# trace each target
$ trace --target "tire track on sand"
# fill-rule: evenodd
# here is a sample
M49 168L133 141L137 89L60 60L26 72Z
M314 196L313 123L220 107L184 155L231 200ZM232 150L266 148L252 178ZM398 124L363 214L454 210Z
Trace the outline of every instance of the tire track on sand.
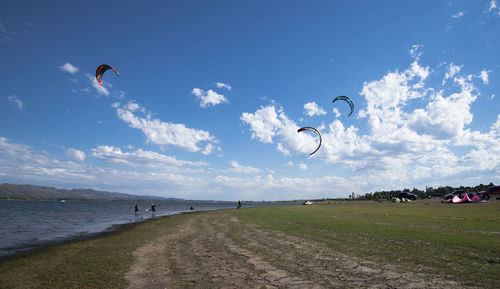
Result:
M263 256L239 246L228 236L229 228L226 222L221 220L228 217L227 215L213 214L192 214L187 219L186 224L178 226L175 233L166 233L154 240L139 248L134 252L135 262L130 272L125 277L130 283L129 288L287 288L323 288L310 280L274 266L265 260Z
M125 276L125 278L129 283L128 289L162 288L166 288L172 284L170 276L172 273L169 265L168 260L165 256L165 252L169 246L174 246L176 240L190 233L190 230L192 221L187 217L188 221L187 225L179 226L173 231L162 232L160 236L154 240L147 243L133 252L134 259L134 263L130 270Z

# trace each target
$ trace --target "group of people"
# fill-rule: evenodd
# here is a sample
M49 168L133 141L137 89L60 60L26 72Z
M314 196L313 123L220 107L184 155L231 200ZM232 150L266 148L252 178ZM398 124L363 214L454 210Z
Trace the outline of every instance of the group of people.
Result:
M155 204L153 202L151 205L151 212L153 216L156 214ZM138 203L135 203L135 215L138 215L139 213ZM237 209L240 209L242 206L242 204L240 200L239 200L237 205ZM192 206L191 205L190 210L194 210L194 207Z
M151 212L153 216L156 214L155 204L153 203L151 206ZM139 213L138 205L139 204L135 203L135 215L138 215Z

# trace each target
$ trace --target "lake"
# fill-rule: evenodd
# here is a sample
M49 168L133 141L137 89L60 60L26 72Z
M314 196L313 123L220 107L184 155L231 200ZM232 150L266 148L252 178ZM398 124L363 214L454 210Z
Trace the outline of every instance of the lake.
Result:
M189 207L193 206L196 211L236 208L237 202L205 201L138 201L139 215L134 214L135 201L38 201L0 200L0 257L50 244L81 237L87 237L97 233L113 229L117 225L143 221L151 218L151 204L154 202L156 209L156 217L188 212L192 212ZM243 202L243 208L248 207L291 205L295 203Z

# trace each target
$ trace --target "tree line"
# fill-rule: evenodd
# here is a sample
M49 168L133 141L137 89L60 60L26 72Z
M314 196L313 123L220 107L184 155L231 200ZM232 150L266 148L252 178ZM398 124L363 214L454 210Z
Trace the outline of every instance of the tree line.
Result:
M481 184L473 187L469 186L452 187L450 186L441 186L437 188L430 187L426 187L425 191L414 188L411 190L406 188L402 190L379 191L362 194L357 194L353 193L349 195L349 199L354 200L376 200L383 199L388 200L394 196L398 196L401 192L411 193L417 195L419 199L424 199L436 197L437 198L441 198L445 195L453 192L457 190L465 190L469 192L477 192L484 191L487 187L494 186L493 182L487 185Z

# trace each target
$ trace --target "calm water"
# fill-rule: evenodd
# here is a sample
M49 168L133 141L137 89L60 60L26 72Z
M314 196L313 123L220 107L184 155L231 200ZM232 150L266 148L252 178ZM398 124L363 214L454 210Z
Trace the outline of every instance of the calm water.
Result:
M140 213L136 216L134 212L135 201L110 201L94 202L72 201L63 202L55 201L14 201L0 200L0 257L21 251L32 249L48 243L57 242L80 236L86 236L111 229L113 225L142 221L151 218L151 201L142 201L138 202ZM207 202L185 201L155 201L156 209L156 217L180 213L189 211L190 206L194 207L196 211L235 208L237 202ZM250 207L276 205L276 203L267 203L253 202L251 203L243 203L243 207ZM281 203L278 205L289 205L293 204Z

